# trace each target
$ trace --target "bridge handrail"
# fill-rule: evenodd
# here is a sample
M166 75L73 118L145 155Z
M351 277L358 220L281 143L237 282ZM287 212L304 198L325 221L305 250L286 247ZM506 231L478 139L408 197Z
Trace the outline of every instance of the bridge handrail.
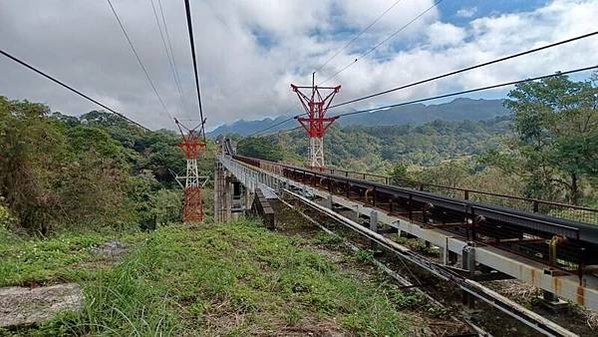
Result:
M395 179L403 184L393 184L391 176L363 172L359 172L336 168L325 168L319 170L330 174L343 175L347 177L361 178L365 180L383 183L389 185L393 185L431 192L465 200L475 200L494 205L505 206L516 209L550 216L563 219L598 225L598 209L587 207L538 199L491 192L472 189L420 182L406 179ZM272 164L281 165L292 168L302 169L302 167L285 163L268 161L263 159L251 158Z

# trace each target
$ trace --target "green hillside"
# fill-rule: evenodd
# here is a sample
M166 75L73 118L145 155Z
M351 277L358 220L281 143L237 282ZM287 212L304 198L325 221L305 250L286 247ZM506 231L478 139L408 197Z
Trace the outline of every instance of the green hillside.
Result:
M499 147L504 136L510 133L512 123L509 117L499 117L488 121L470 121L450 122L439 120L421 125L381 126L369 127L365 126L333 127L325 138L326 161L328 165L359 171L371 171L381 173L386 173L395 165L399 163L407 165L424 166L434 166L445 160L456 159L481 154L491 149L495 149ZM291 132L283 132L266 137L283 149L288 149L284 154L284 160L298 163L307 156L307 140L305 134L302 130L295 130Z

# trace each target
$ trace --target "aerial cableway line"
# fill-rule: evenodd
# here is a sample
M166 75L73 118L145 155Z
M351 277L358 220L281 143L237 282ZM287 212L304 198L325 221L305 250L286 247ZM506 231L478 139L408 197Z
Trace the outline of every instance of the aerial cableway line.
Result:
M69 85L68 85L52 76L25 62L10 54L5 51L0 49L0 54L25 67L33 71L55 83L78 95L95 104L122 118L146 131L149 131L149 129L137 122L127 117L121 113L80 91Z
M540 80L555 77L567 75L591 70L598 69L598 65L578 68L562 72L558 72L551 74L538 76L536 77L520 80L505 82L497 84L486 86L450 93L404 102L368 109L338 114L332 117L339 117L355 115L379 111L379 110L409 105L434 100L462 95L472 93L494 89Z
M165 112L173 119L173 116L168 109L163 99L159 93L151 77L147 68L141 59L121 19L111 1L112 0L107 0L108 4L128 44L137 61L145 76L150 86L157 98Z
M331 117L339 117L355 115L366 113L370 113L386 109L420 103L439 99L457 96L477 92L500 88L533 81L554 77L573 74L591 70L598 69L598 65L584 67L560 72L556 72L552 74L543 75L531 78L507 82L465 90L418 99L398 103L376 107L373 108L337 114ZM298 114L252 134L252 135L256 135L280 126L301 116L306 114Z
M588 33L553 43L514 54L501 57L497 59L474 65L463 68L439 75L434 76L429 78L379 92L331 105L328 109L333 109L386 94L406 89L412 87L455 75L502 62L512 59L531 54L573 42L598 35L598 31ZM269 130L271 130L305 114L298 114L268 127L253 133L251 135L257 135Z
M201 127L201 132L203 136L204 142L206 137L205 134L205 121L202 103L200 85L197 63L195 45L193 31L193 26L190 5L189 0L185 0L185 5L187 24L189 36L194 72L195 84L197 95L200 120L202 124Z
M487 66L505 61L541 51L576 41L598 35L598 31L593 32L571 38L521 52L478 64L463 68L415 82L393 88L346 101L331 106L330 109L332 109L372 98L405 89L451 76Z

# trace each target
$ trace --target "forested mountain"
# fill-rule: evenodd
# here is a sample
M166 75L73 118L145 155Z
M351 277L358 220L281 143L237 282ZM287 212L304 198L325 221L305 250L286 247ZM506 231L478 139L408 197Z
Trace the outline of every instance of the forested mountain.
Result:
M0 96L0 216L0 224L33 233L48 234L53 229L73 227L95 229L108 227L131 228L143 227L156 222L179 221L182 201L182 194L170 171L184 173L185 159L178 147L179 135L168 130L146 131L116 115L104 112L94 111L75 117L54 113L46 105L24 101L13 101ZM207 172L212 170L211 155L208 160L200 161L201 169ZM3 209L10 209L10 221Z
M325 138L326 162L330 165L356 170L363 170L379 172L387 172L394 164L401 163L408 165L429 166L438 164L444 160L454 159L481 154L491 149L495 149L499 146L501 137L509 133L512 124L510 118L505 116L485 121L469 121L451 122L439 120L421 125L375 126L352 126L344 127L336 126L332 128ZM303 130L294 130L290 132L283 132L265 137L279 146L283 149L287 150L283 154L286 161L300 161L307 156L307 139Z
M432 105L416 104L393 108L387 110L351 116L339 119L339 123L344 126L355 125L373 126L384 125L400 125L411 124L416 125L437 120L453 121L474 120L485 120L500 116L506 115L508 111L503 105L503 100L487 100L481 99L477 100L465 98L458 98L448 103Z
M352 125L346 126L335 124L324 138L327 165L353 170L389 174L395 177L453 186L458 186L561 202L588 205L598 205L598 108L598 73L594 73L589 79L577 82L566 76L559 76L536 82L520 84L510 91L504 104L510 111L509 115L486 120L445 121L437 120L425 124L385 125L393 114L387 111L365 115L363 123L368 124L368 117L388 115L375 122L377 126ZM307 141L304 130L298 129L287 132L283 131L267 136L268 142L254 137L240 139L238 148L241 152L249 148L255 156L260 154L268 159L282 158L287 161L303 164L307 155ZM426 107L420 112L429 117L448 112L448 106L470 106L474 103L484 106L489 102L458 99L449 104ZM450 115L456 119L477 114Z
M408 124L417 125L438 120L452 121L475 120L486 120L509 113L503 105L503 100L477 100L465 98L458 98L449 103L433 105L416 104L393 108L387 110L358 115L350 116L338 120L338 124L342 126L360 125L367 126L392 125L404 125ZM262 120L252 121L242 120L221 126L209 133L212 138L222 134L231 134L235 133L244 136L248 135L276 124L290 117L288 116L280 116L274 119L268 118ZM285 130L297 127L296 123L289 122L274 128L270 131ZM331 110L329 114L333 115L337 112Z
M266 118L261 120L257 120L247 121L242 119L231 124L227 124L220 126L214 130L206 134L212 138L219 136L217 135L238 134L244 136L257 132L265 128L267 128L281 122L286 119L290 118L290 116L280 116L273 119L271 118ZM273 131L291 128L297 126L291 123L284 123L287 125L281 125L282 128L277 127L272 129Z

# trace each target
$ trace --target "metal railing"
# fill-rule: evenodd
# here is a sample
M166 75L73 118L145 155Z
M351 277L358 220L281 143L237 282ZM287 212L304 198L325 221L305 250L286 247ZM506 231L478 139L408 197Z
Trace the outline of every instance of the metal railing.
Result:
M563 219L585 223L598 225L598 209L556 202L490 192L458 187L454 187L421 182L403 179L393 179L389 176L362 172L358 172L335 168L326 168L321 171L331 174L391 185L411 188L464 200L470 200L482 203L512 208L523 211L537 213Z
M319 171L323 173L385 184L398 186L432 193L463 200L469 200L486 204L506 207L522 211L541 214L562 219L575 221L588 224L598 225L598 209L544 200L496 193L465 188L440 185L403 179L398 179L385 175L353 171L330 167L325 168L306 168ZM260 162L266 165L283 165L288 167L301 168L300 166L273 162L251 158Z

